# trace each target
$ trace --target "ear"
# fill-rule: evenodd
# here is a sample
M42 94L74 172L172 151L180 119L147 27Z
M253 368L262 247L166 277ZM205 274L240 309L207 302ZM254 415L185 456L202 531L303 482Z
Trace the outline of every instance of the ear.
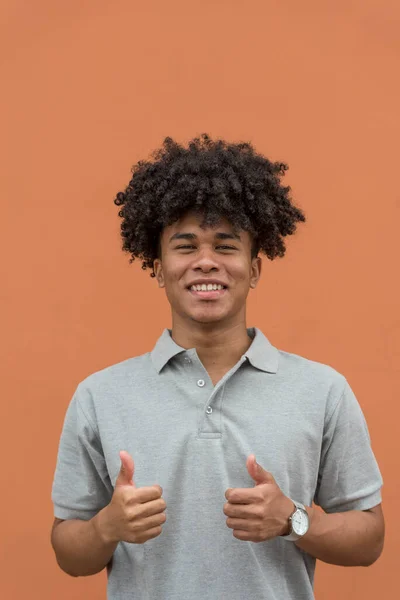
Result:
M161 260L158 258L153 261L154 271L157 280L160 288L164 288L165 286L162 264Z
M251 272L250 283L250 287L254 289L256 286L258 282L261 275L262 261L261 257L256 256L253 260L252 258Z

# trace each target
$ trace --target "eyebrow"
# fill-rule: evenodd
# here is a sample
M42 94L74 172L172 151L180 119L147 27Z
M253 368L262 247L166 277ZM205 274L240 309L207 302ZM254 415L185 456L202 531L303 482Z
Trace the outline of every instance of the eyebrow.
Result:
M194 240L198 237L193 233L176 233L170 238L169 243L175 240L183 239L190 240ZM220 240L230 239L234 239L240 241L241 241L240 235L233 233L217 232L214 237Z

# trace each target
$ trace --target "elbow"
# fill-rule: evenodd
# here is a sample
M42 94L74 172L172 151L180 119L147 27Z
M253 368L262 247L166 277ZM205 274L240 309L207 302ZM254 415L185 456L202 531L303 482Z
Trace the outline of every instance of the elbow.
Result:
M89 570L83 571L82 569L78 571L75 571L69 567L63 565L61 561L57 559L57 563L59 567L63 572L71 577L77 578L80 577L88 577L97 574L103 570L103 568L95 570Z
M82 576L78 574L77 574L62 568L62 567L60 567L63 571L63 572L72 577L76 578Z
M368 514L369 516L373 516L375 522L373 538L374 541L372 547L370 546L369 552L365 559L361 564L361 566L368 567L372 565L379 559L382 554L384 548L385 532L385 522L381 506L381 504L373 509L367 511L363 514Z
M375 555L377 556L371 557L367 560L364 559L359 565L359 566L364 567L369 567L373 565L379 558L380 555Z
M62 559L57 547L56 541L53 532L51 538L51 543L56 561L56 562L58 566L63 572L72 577L79 577L80 575L67 566Z
M64 565L63 564L61 560L56 556L56 560L57 564L62 571L66 574L72 577L78 577L82 575L80 574L75 572L69 568Z
M373 552L372 552L364 559L360 565L360 566L367 567L372 566L379 559L382 554L384 546L384 540L382 539L379 544L375 547Z
M61 559L56 555L56 560L59 567L63 572L71 577L77 578L80 577L88 577L99 573L104 570L105 567L98 568L85 566L81 564L77 565L71 566L73 565L67 563ZM76 569L73 568L76 566Z
M381 554L381 552L372 557L369 561L364 563L362 566L367 567L371 566L380 558Z

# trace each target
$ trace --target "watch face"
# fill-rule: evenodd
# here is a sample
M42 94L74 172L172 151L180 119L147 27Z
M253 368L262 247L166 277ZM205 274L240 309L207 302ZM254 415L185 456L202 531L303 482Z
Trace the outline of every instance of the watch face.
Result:
M308 514L302 510L298 509L295 513L292 518L292 523L293 531L298 535L303 535L308 531L309 523Z

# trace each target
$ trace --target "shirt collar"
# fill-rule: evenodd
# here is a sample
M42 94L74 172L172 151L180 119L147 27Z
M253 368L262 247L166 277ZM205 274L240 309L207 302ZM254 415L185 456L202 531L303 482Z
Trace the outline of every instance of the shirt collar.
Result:
M252 365L258 369L270 373L276 373L278 369L279 357L279 351L271 344L262 331L255 327L247 329L249 335L253 340L249 348L244 354ZM152 361L158 373L162 370L165 365L175 356L180 353L190 351L178 345L172 338L172 331L166 328L157 341L151 353Z

